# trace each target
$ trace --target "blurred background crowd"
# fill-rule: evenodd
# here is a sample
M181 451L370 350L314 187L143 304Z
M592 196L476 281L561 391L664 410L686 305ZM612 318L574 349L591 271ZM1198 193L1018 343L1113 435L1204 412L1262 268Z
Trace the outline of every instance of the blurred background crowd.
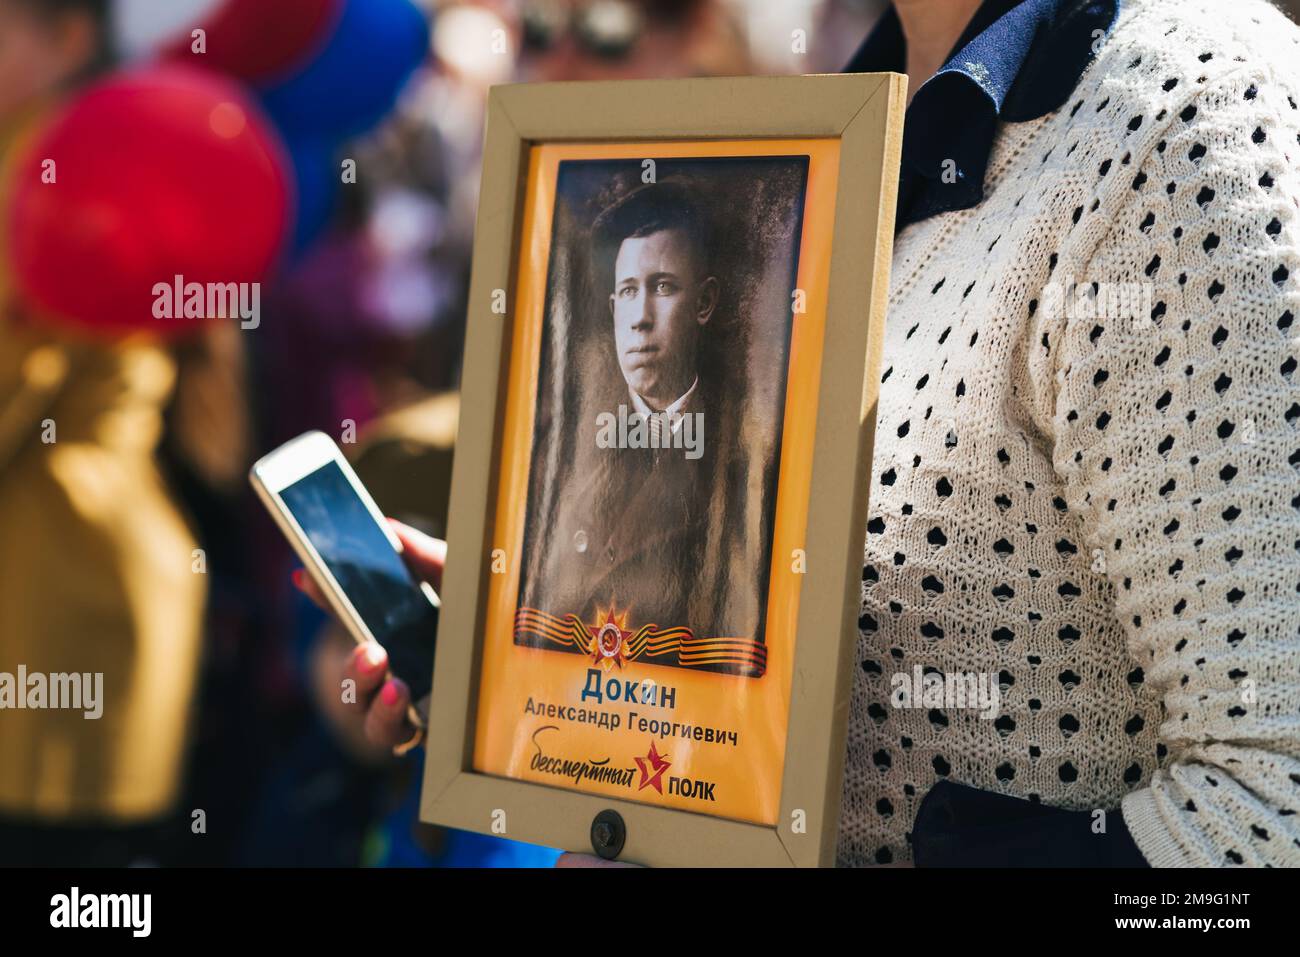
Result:
M0 711L0 864L441 866L552 863L557 852L418 824L419 751L400 760L372 750L339 717L339 674L350 641L290 584L295 559L245 481L253 459L310 428L335 436L385 512L437 536L444 532L485 104L492 83L838 71L886 5L877 0L0 0L0 671L104 672L106 705L100 721L61 711ZM188 280L261 282L257 324L227 315L158 319L151 289L176 274Z

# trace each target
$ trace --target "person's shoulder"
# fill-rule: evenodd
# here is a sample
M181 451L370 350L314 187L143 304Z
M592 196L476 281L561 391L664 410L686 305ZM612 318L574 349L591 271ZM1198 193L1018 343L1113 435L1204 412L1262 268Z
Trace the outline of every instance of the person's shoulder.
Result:
M1093 79L1121 84L1130 96L1146 95L1157 101L1196 90L1212 88L1236 75L1266 77L1294 87L1300 79L1300 28L1269 0L1123 0L1115 24L1099 49Z
M1098 37L1094 59L1067 100L1047 122L1052 134L1071 143L1056 161L1065 175L1092 179L1095 172L1132 166L1134 171L1172 155L1175 139L1193 138L1194 161L1208 149L1216 155L1197 167L1243 165L1262 134L1268 141L1268 150L1283 149L1300 133L1300 28L1266 0L1122 0L1119 15L1105 38ZM1125 195L1136 196L1144 177ZM1289 166L1289 155L1278 160Z

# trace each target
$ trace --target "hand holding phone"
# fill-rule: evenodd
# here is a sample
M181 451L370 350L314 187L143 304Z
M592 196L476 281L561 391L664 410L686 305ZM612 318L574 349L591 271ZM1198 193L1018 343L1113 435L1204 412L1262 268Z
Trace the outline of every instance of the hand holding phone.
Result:
M365 742L373 748L394 751L399 756L423 741L423 731L411 717L411 696L405 683L391 674L387 653L377 642L355 644L351 653L332 642L322 644L313 660L314 683L324 681L315 688L331 722L339 722L338 731L354 744ZM402 559L417 581L426 581L439 591L446 557L446 543L391 518L389 524L403 545ZM324 594L304 568L296 568L292 576L295 587L324 611L332 611ZM426 713L430 697L420 703L420 714ZM339 688L348 688L351 693L344 699L339 697Z
M256 462L249 479L301 559L319 594L358 642L378 641L388 654L390 670L409 686L413 702L425 699L431 687L434 648L439 600L431 585L414 579L402 559L402 542L365 489L334 442L322 432L310 432L290 442ZM423 725L423 712L411 715L413 723Z

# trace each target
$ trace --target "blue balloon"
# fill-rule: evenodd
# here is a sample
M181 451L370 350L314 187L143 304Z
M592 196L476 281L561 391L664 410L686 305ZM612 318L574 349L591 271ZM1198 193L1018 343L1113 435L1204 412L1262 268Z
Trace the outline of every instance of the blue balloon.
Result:
M297 257L318 238L333 218L341 177L341 166L336 164L333 147L302 141L290 141L287 145L297 185L297 210L291 247L292 256Z
M342 140L368 131L393 109L397 96L412 73L425 59L429 41L429 25L421 11L408 0L346 0L338 25L322 52L298 73L263 91L262 98L267 109L290 142L304 138L320 142Z

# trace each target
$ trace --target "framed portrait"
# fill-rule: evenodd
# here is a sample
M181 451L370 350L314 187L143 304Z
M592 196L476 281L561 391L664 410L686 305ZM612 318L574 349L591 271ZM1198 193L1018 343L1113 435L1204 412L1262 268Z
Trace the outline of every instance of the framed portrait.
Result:
M824 865L833 862L861 568L906 79L896 74L506 85L490 92L444 578L421 812L424 821L648 865Z

